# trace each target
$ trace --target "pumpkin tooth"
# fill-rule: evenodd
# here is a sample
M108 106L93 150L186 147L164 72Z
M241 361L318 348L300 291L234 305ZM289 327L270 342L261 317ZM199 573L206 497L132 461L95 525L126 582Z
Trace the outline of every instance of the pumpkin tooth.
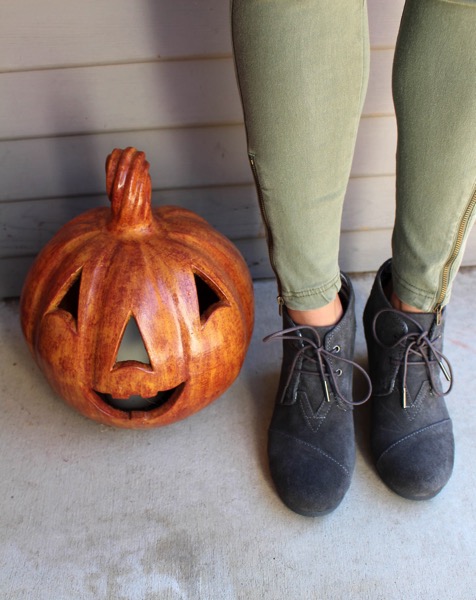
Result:
M184 382L170 389L158 391L153 397L144 397L139 395L133 394L125 398L114 397L112 394L93 390L98 397L104 402L110 406L119 410L128 412L133 411L149 411L161 407L170 402L170 407L177 400L181 393L185 384Z

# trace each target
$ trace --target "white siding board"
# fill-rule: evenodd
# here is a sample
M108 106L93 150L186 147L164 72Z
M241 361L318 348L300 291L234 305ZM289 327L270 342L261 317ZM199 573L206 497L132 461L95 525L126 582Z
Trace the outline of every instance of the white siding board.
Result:
M405 0L368 0L369 24L371 44L373 48L391 48L395 46L402 13L405 2Z
M394 53L393 49L372 50L370 57L370 70L367 94L364 103L362 115L368 116L394 115L394 108L392 94L392 69Z
M45 0L40 4L35 0L16 0L3 3L0 24L0 71L28 70L41 68L131 62L197 56L231 55L229 0L113 0ZM394 46L404 0L369 0L369 16L372 47L390 47Z
M57 199L45 199L3 203L0 207L2 234L0 238L0 256L9 256L13 252L20 255L36 254L56 232L68 221L79 214L93 208L110 205L106 195L83 197L70 197L63 200ZM213 226L232 239L263 236L263 231L254 186L247 185L228 188L207 188L199 189L154 191L152 197L154 206L170 204L189 208L204 218Z
M350 178L343 209L342 222L342 230L346 232L355 231L369 231L393 227L395 212L395 176L380 176L356 178Z
M21 256L13 256L5 258L0 258L0 298L16 297L20 295L24 280L32 263L33 263L34 257L30 256L25 257Z
M247 157L244 126L237 126L172 129L107 133L92 135L24 140L9 140L0 142L0 163L2 167L2 185L0 189L0 200L12 200L42 197L47 198L77 195L101 194L104 190L104 164L106 156L116 147L134 146L146 152L150 163L153 188L163 189L251 183L252 179ZM396 137L394 117L380 117L361 120L352 172L352 176L385 175L393 174Z
M161 59L170 59L187 56L218 55L231 50L228 1L220 0L47 0L40 3L36 0L16 0L12 2L3 2L0 24L0 70L19 70L66 66L130 62Z
M110 131L192 126L199 124L230 123L242 121L242 110L231 59L216 59L149 63L10 73L1 75L4 90L0 97L0 137L5 139L50 136Z
M365 118L361 119L356 143L354 157L351 171L351 175L360 177L393 174L395 171L395 158L397 139L397 132L395 118L391 117Z
M0 139L11 139L78 134L109 131L180 127L210 124L238 123L243 121L242 111L232 59L214 59L148 63L9 73L1 74L3 89L0 98ZM391 80L392 50L372 51L370 80L363 115L392 114Z
M94 196L30 200L0 203L1 234L0 239L0 256L23 255L36 254L58 230L62 225L82 212L97 207L110 205L105 195ZM193 189L155 190L152 195L153 205L171 204L185 207L195 211L232 240L259 237L263 237L264 233L254 186L250 184L241 186ZM350 180L343 211L342 228L345 232L358 230L367 231L391 227L394 219L394 195L395 179L391 177L355 178Z
M125 133L119 132L85 136L46 138L0 142L0 160L4 173L4 181L0 193L5 200L45 197L49 198L102 193L105 188L104 166L106 157L113 148L131 145L145 151L152 167L151 172L154 188L171 188L246 183L251 181L248 162L244 150L244 130L242 126L237 127L151 130Z

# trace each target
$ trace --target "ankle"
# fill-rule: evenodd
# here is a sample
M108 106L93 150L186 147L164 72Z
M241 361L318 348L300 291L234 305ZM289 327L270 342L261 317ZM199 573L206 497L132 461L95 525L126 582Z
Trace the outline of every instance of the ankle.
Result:
M331 302L324 306L316 309L301 311L299 310L287 309L287 311L292 320L298 325L323 326L330 326L335 325L342 317L344 312L339 293L335 297Z
M397 296L393 290L392 291L390 297L390 302L393 307L394 308L403 312L412 313L423 313L426 312L404 302Z

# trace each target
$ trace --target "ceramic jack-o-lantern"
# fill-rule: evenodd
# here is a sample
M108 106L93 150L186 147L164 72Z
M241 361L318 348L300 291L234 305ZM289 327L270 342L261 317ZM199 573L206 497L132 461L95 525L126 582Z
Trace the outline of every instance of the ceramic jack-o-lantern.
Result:
M151 182L144 153L130 149L113 151L106 163L107 190L112 207L94 209L79 216L64 226L39 254L27 277L21 297L22 329L33 355L52 386L69 404L85 416L105 424L130 428L147 428L165 425L187 417L206 406L226 390L238 375L250 340L253 323L253 295L249 272L241 256L231 242L191 211L171 206L151 208ZM141 347L141 353L128 355L128 337Z

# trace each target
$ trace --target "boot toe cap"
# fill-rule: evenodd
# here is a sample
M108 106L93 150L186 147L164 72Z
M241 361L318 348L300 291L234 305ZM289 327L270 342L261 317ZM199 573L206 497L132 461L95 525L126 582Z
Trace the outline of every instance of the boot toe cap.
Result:
M426 427L410 434L392 444L377 457L376 465L380 476L386 485L402 497L413 500L422 500L429 499L438 494L448 481L452 473L454 460L454 442L451 423L449 419Z
M311 444L280 431L270 431L268 450L269 464L272 478L279 496L286 506L298 514L305 516L322 516L331 512L340 504L350 485L353 468L353 460L349 460L352 464L344 465L323 450Z

